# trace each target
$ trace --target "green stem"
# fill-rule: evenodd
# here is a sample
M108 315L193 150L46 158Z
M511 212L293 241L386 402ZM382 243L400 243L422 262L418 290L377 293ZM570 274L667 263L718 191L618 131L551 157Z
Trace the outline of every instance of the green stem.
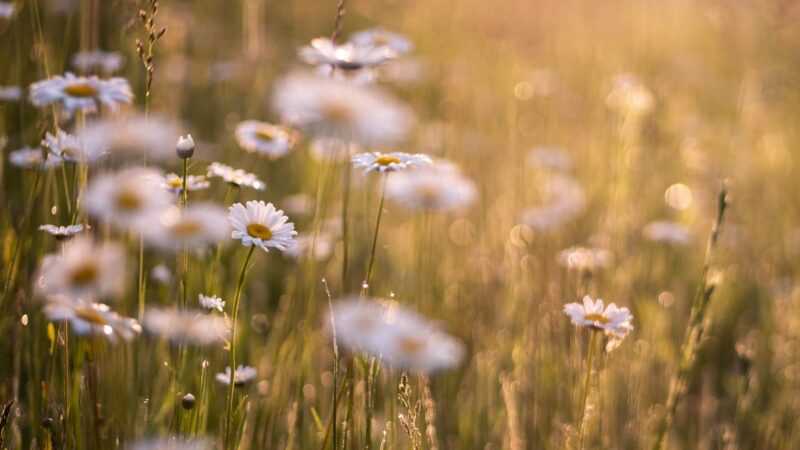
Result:
M386 181L388 177L388 173L383 175L381 194L378 211L375 229L372 242L371 253L366 275L366 276L362 285L362 299L367 296L368 291L375 259L375 256L379 232L384 206L386 187Z
M585 425L584 421L589 393L593 358L595 350L595 343L598 332L597 330L592 329L587 352L587 366L584 384L584 388L581 412L579 419L579 424L578 428L579 432L579 442L580 440L579 448L583 448L584 425Z

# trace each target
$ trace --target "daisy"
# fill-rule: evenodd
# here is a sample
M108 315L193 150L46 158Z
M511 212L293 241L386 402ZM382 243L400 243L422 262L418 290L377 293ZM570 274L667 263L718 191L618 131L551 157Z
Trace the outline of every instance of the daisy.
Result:
M195 148L195 144L191 134L187 134L187 137L179 136L178 141L176 144L176 152L179 158L183 159L187 159L192 157L194 153Z
M350 41L340 45L335 43L330 38L317 38L312 40L310 45L301 48L299 55L304 62L315 65L330 65L343 70L350 71L375 67L397 56L397 54L391 47L383 45L378 46L356 45Z
M613 87L606 100L608 106L612 109L624 114L635 114L639 115L644 114L652 110L655 105L655 99L652 93L635 74L627 73L616 76L613 80Z
M28 169L49 169L57 167L61 165L63 161L60 157L50 154L45 159L45 154L41 148L32 148L27 146L9 153L9 160L11 164L17 167Z
M600 269L606 268L610 265L611 254L608 250L597 248L592 248L576 246L565 249L557 254L557 259L559 264L573 270L581 272L594 272Z
M106 154L99 147L92 148L82 145L77 137L62 130L58 129L54 135L49 132L46 133L45 138L40 144L54 155L61 158L63 161L71 163L93 163Z
M528 155L527 160L530 165L543 169L565 172L571 170L573 163L572 156L562 149L554 147L539 146L532 149Z
M400 171L412 167L417 167L432 164L431 158L424 154L412 154L401 152L382 153L378 152L359 153L351 158L355 168L364 169L364 174L371 171L386 172Z
M310 195L303 193L299 193L284 197L281 202L284 206L284 211L289 214L294 215L300 215L304 216L313 213L315 208L315 200Z
M419 170L399 173L387 179L386 188L386 193L389 198L405 206L409 209L431 211L447 211L456 210L467 206L474 201L477 195L477 189L475 183L469 179L457 173L445 172L440 172L436 170Z
M76 76L68 72L63 75L57 75L49 79L33 83L30 87L29 99L34 106L43 107L56 103L60 105L63 114L68 118L77 111L81 111L85 113L95 113L101 105L114 112L118 111L120 104L130 104L133 98L132 90L127 80L120 78L101 79L95 76L89 77Z
M613 303L604 308L604 303L600 298L595 301L588 295L583 298L582 304L578 303L570 303L564 306L564 313L570 317L573 324L579 326L586 326L599 331L604 331L606 335L613 336L619 338L624 338L633 328L631 321L633 318L627 307L619 308Z
M309 146L309 153L316 161L332 161L339 162L348 161L354 155L362 151L361 147L355 143L336 138L317 138L312 140Z
M571 178L563 175L557 175L549 178L547 183L542 187L542 195L544 199L544 204L527 208L522 215L522 222L536 230L546 231L555 229L577 216L585 209L586 203L585 193L581 185Z
M0 19L5 20L9 20L13 18L15 11L15 4L12 2L0 2Z
M175 173L168 173L161 181L161 187L166 190L176 195L181 193L183 189L183 178ZM204 190L210 186L210 183L205 176L200 176L188 175L186 181L186 187L188 191Z
M13 101L18 101L22 98L23 92L22 88L15 86L0 86L0 101L12 102Z
M644 237L651 241L664 243L675 246L684 246L689 243L691 236L690 231L684 226L675 222L665 221L654 221L645 226L643 230Z
M207 167L207 177L220 177L226 182L237 187L247 186L257 190L264 190L266 186L256 175L246 172L241 169L233 169L232 167L216 162L212 162L212 164Z
M235 137L239 146L249 152L256 153L267 156L271 159L277 159L287 154L297 142L298 137L295 132L285 127L273 125L268 123L251 120L247 120L237 125L235 132Z
M357 142L363 145L383 145L401 140L412 127L414 120L409 108L376 88L352 85L348 83L305 73L293 73L277 82L273 102L284 122L301 129L316 137L334 137Z
M85 229L85 226L82 224L77 224L65 226L58 226L47 224L39 226L39 230L47 233L54 236L59 241L67 240L71 238Z
M97 335L105 337L114 343L118 337L127 342L141 332L141 327L135 319L123 317L114 312L106 304L71 300L64 296L57 295L48 297L43 310L50 321L69 321L71 330L79 335Z
M37 277L37 287L44 294L62 294L71 298L76 299L117 297L123 293L125 287L126 273L126 261L124 249L120 245L111 243L96 244L89 236L78 236L64 244L60 252L46 255L40 265Z
M217 315L209 315L200 311L153 308L149 308L145 313L143 325L148 332L165 338L177 344L208 345L224 342L229 334L225 319Z
M199 293L199 302L201 307L205 309L212 310L216 309L220 312L224 312L225 301L216 296L207 296Z
M376 48L387 47L393 51L395 55L399 55L408 53L413 49L413 45L409 39L402 35L378 28L359 31L350 35L350 41L356 46L364 48Z
M229 220L233 229L231 237L242 241L242 245L247 247L255 245L268 252L270 247L283 251L294 243L293 238L297 233L292 222L287 222L288 218L282 210L278 210L270 203L266 204L262 201L248 201L245 208L240 202L233 205L229 208Z
M298 235L291 245L284 250L284 254L293 259L298 260L305 257L312 257L317 260L325 260L333 254L335 245L335 241L332 235L328 233L319 233L315 238L313 233L305 233L301 235Z
M387 307L373 300L361 301L353 298L336 303L333 309L333 320L336 338L341 344L355 351L362 351L380 358L390 366L403 370L416 370L427 373L456 367L462 361L465 351L462 343L442 332L431 323L414 313L396 306Z
M167 438L155 438L137 441L130 446L132 450L211 450L215 448L211 443L203 439L195 438L188 439L180 437L171 437Z
M180 133L180 128L173 120L162 117L135 115L91 122L87 124L80 138L87 148L102 150L116 158L126 158L139 160L146 157L148 161L171 161L175 156L175 143Z
M171 195L162 189L159 180L163 177L160 172L152 169L139 167L131 167L115 173L108 173L95 176L90 182L86 189L84 205L90 215L99 219L107 219L116 226L129 229L136 227L146 220L163 210L172 203L173 199Z
M104 74L110 74L116 72L122 67L123 61L122 55L117 52L108 52L100 50L95 50L91 51L82 51L73 55L71 59L72 66L79 71L84 73L89 72L98 71Z
M238 365L233 375L234 379L234 386L240 387L252 380L257 376L257 370L252 367L242 365ZM231 377L231 368L226 366L225 373L216 373L216 380L225 385L230 385Z
M145 240L150 245L166 250L173 250L185 248L202 249L225 239L229 233L228 218L224 209L214 204L195 203L184 209L173 205L162 210L153 212L141 221L147 225L142 227L142 233Z

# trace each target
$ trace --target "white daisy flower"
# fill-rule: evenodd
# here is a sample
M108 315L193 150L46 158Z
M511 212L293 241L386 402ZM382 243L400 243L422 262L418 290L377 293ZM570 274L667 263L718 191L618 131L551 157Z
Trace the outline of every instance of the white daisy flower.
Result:
M26 169L49 169L57 167L61 165L64 161L59 157L51 154L45 157L45 154L41 148L32 148L27 146L9 153L9 162L14 166Z
M281 202L284 207L284 211L289 214L294 215L303 216L311 214L314 212L316 203L313 197L304 193L297 193L299 194L290 195L282 199Z
M22 98L23 94L23 89L17 86L0 86L0 102L7 102L18 101Z
M332 255L335 247L335 241L332 235L328 233L318 233L315 240L314 233L308 232L297 236L291 245L286 248L284 254L289 257L296 260L307 257L312 257L312 248L314 260L324 260Z
M114 312L105 304L72 300L64 296L55 295L48 297L43 308L45 315L52 321L69 321L71 330L78 335L94 335L106 337L110 341L115 342L118 337L127 342L141 332L141 327L135 319L123 317Z
M59 252L46 255L41 262L38 272L36 285L40 292L47 295L54 294L62 294L73 299L106 298L119 296L124 292L126 277L126 259L124 250L120 245L111 243L94 243L91 237L83 235L67 241Z
M207 296L199 293L199 302L201 307L205 309L211 310L215 309L223 313L226 302L216 296Z
M169 268L162 264L159 264L151 269L150 273L150 277L156 282L160 284L166 285L170 283L172 279L172 273Z
M92 51L82 51L73 55L71 59L72 66L79 71L84 73L97 71L106 74L111 74L121 69L123 63L123 59L121 54L117 52L108 52L100 50L94 50Z
M609 304L606 308L601 298L595 301L588 295L583 298L582 304L578 303L570 303L564 306L564 313L570 317L573 324L580 326L586 326L603 332L604 330L605 334L619 338L624 338L633 328L631 322L633 318L627 307L619 308L613 303Z
M153 212L141 221L146 225L141 228L143 237L148 244L165 250L173 250L185 248L202 249L225 239L229 235L228 216L222 207L209 203L195 203L183 209L173 205L162 210Z
M94 147L94 148L84 146L77 137L58 128L55 135L49 132L46 133L45 138L41 143L44 148L48 149L50 153L62 159L63 161L71 163L93 163L106 154L101 148Z
M376 88L363 87L306 73L293 73L277 82L273 102L275 108L279 111L284 122L296 127L316 137L334 137L357 142L363 145L384 145L402 140L414 123L413 115L409 108Z
M608 267L611 261L611 252L604 249L575 246L566 249L558 253L557 258L559 264L573 270L581 272L594 272Z
M161 187L166 190L176 195L181 193L183 189L183 178L175 173L168 173L161 181ZM200 176L188 175L186 181L186 187L188 191L194 191L207 189L210 185L210 183L205 176Z
M543 169L565 172L569 171L573 165L573 160L569 153L560 148L554 147L540 146L532 149L528 155L527 160L530 165Z
M105 152L116 158L126 158L139 160L146 157L148 162L153 161L172 161L175 157L175 143L180 133L180 128L173 120L163 117L136 115L127 116L91 122L87 124L80 138L87 148Z
M153 169L138 167L131 167L115 173L98 174L90 181L86 189L84 206L91 216L100 219L107 219L117 227L130 229L137 227L150 218L172 204L173 199L171 195L161 188L160 181L163 177L161 173Z
M571 178L563 175L555 175L548 178L547 182L542 189L543 205L531 207L525 210L522 215L522 222L536 230L543 231L553 230L579 215L586 207L585 193L581 185Z
M653 109L655 105L655 98L653 94L635 74L627 73L616 76L613 80L613 87L606 100L608 106L612 109L624 114L635 114L639 115L647 113Z
M236 203L229 208L229 218L232 229L231 238L241 240L243 246L255 245L266 251L273 247L283 251L294 243L294 237L297 233L292 222L288 222L288 217L280 210L276 210L272 203L265 203L261 201L248 201L245 206L240 203Z
M477 187L473 181L457 173L449 172L442 172L435 170L419 170L399 173L387 179L386 188L386 196L410 209L430 211L451 211L466 207L474 201L477 195Z
M650 223L643 228L643 234L646 239L656 242L660 242L675 246L684 246L688 244L691 238L691 234L687 227L675 222L665 221L655 221Z
M65 226L57 226L49 224L41 225L38 229L49 234L53 236L60 241L69 239L75 235L83 231L86 227L82 224L77 224Z
M0 19L5 20L9 20L13 18L16 9L14 2L0 2Z
M336 138L314 138L309 145L309 153L316 161L329 161L340 162L349 161L352 156L363 151L359 144Z
M248 120L238 124L235 131L235 137L239 146L249 152L256 153L267 156L271 159L276 159L286 155L293 147L296 143L298 139L297 133L288 128L267 123L252 120Z
M95 76L89 77L76 76L69 72L63 75L57 75L49 79L34 83L30 86L29 99L34 106L43 107L56 103L60 105L62 113L67 117L71 117L77 110L86 113L96 113L101 105L113 112L119 111L119 104L130 104L133 98L132 90L127 80L120 78L101 79Z
M347 42L340 45L335 43L328 38L317 38L312 40L310 44L300 49L299 56L305 63L316 65L331 65L343 70L350 71L376 67L397 56L397 54L391 47L383 45L379 46L358 46L351 42Z
M373 300L361 301L357 299L348 299L335 304L333 310L333 320L337 341L354 351L362 351L380 358L390 366L403 370L416 370L427 373L456 367L464 357L465 350L462 343L439 330L436 326L414 313L394 305L387 307Z
M353 167L364 169L364 174L371 171L386 172L400 171L412 167L418 167L432 164L432 160L426 154L412 154L401 152L382 153L378 152L367 152L358 154L352 157Z
M143 326L149 333L160 336L178 344L182 343L203 346L225 342L229 334L228 325L223 317L216 315L209 315L197 310L185 310L154 308L148 308L145 313Z
M166 438L153 438L137 441L130 446L131 450L211 450L216 448L208 441L204 439L194 438L188 439L180 437L170 437Z
M240 387L252 380L257 376L257 370L252 367L241 365L239 365L234 372L234 386ZM231 372L231 368L227 366L224 373L216 373L216 380L225 385L230 385Z
M246 172L241 169L233 169L232 167L216 162L212 162L212 164L207 167L207 177L220 177L226 182L237 187L247 186L257 190L264 190L266 186L256 175Z
M387 47L393 51L395 56L410 53L414 47L408 38L399 34L378 28L359 31L350 35L350 41L356 46L364 48L376 48Z

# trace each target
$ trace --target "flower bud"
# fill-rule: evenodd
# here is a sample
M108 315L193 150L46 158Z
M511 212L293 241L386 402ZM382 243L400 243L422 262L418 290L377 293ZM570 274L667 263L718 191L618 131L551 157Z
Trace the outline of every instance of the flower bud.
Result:
M183 398L182 396L181 403L182 407L186 410L191 410L195 407L196 403L196 398L193 394L189 393L187 393Z
M194 152L195 146L194 142L190 134L185 137L181 136L178 141L176 148L176 151L179 158L183 159L187 159L192 157Z

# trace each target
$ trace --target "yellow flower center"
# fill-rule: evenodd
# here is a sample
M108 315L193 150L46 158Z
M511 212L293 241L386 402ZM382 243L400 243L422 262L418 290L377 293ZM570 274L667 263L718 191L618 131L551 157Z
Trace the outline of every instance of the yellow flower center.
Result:
M99 325L106 325L107 322L104 316L95 310L91 308L85 307L75 308L74 312L77 317L88 322Z
M97 279L98 275L98 270L96 266L90 262L79 267L71 273L70 278L71 284L80 285L87 285L91 283Z
M170 231L172 235L180 237L186 237L198 234L202 231L202 227L200 223L196 221L184 220L177 223L171 227Z
M383 155L377 158L376 158L374 162L379 165L383 166L387 166L393 163L398 165L402 161L398 158L390 155Z
M268 129L264 128L260 129L258 129L255 133L258 138L265 141L271 142L275 140L277 136L276 133L275 133Z
M340 125L350 123L353 115L352 109L345 102L332 102L324 105L323 117L329 122Z
M170 187L177 188L182 188L183 184L183 180L180 178L172 178L168 180L167 179L167 183Z
M248 234L253 237L258 238L262 240L268 240L272 238L272 232L269 228L264 225L256 223L248 224L246 229Z
M135 193L129 190L123 190L118 192L115 198L116 205L120 210L127 211L135 211L141 207L142 202L139 196Z
M63 88L63 92L70 96L75 97L81 97L83 98L96 96L98 93L95 87L87 83L83 82L71 84Z
M596 322L597 322L604 325L610 322L610 319L609 319L602 314L598 313L592 313L584 315L584 319L589 321Z
M408 336L404 336L400 338L398 343L399 349L404 353L411 356L415 356L419 354L423 349L425 345L425 341L419 339L414 337Z

